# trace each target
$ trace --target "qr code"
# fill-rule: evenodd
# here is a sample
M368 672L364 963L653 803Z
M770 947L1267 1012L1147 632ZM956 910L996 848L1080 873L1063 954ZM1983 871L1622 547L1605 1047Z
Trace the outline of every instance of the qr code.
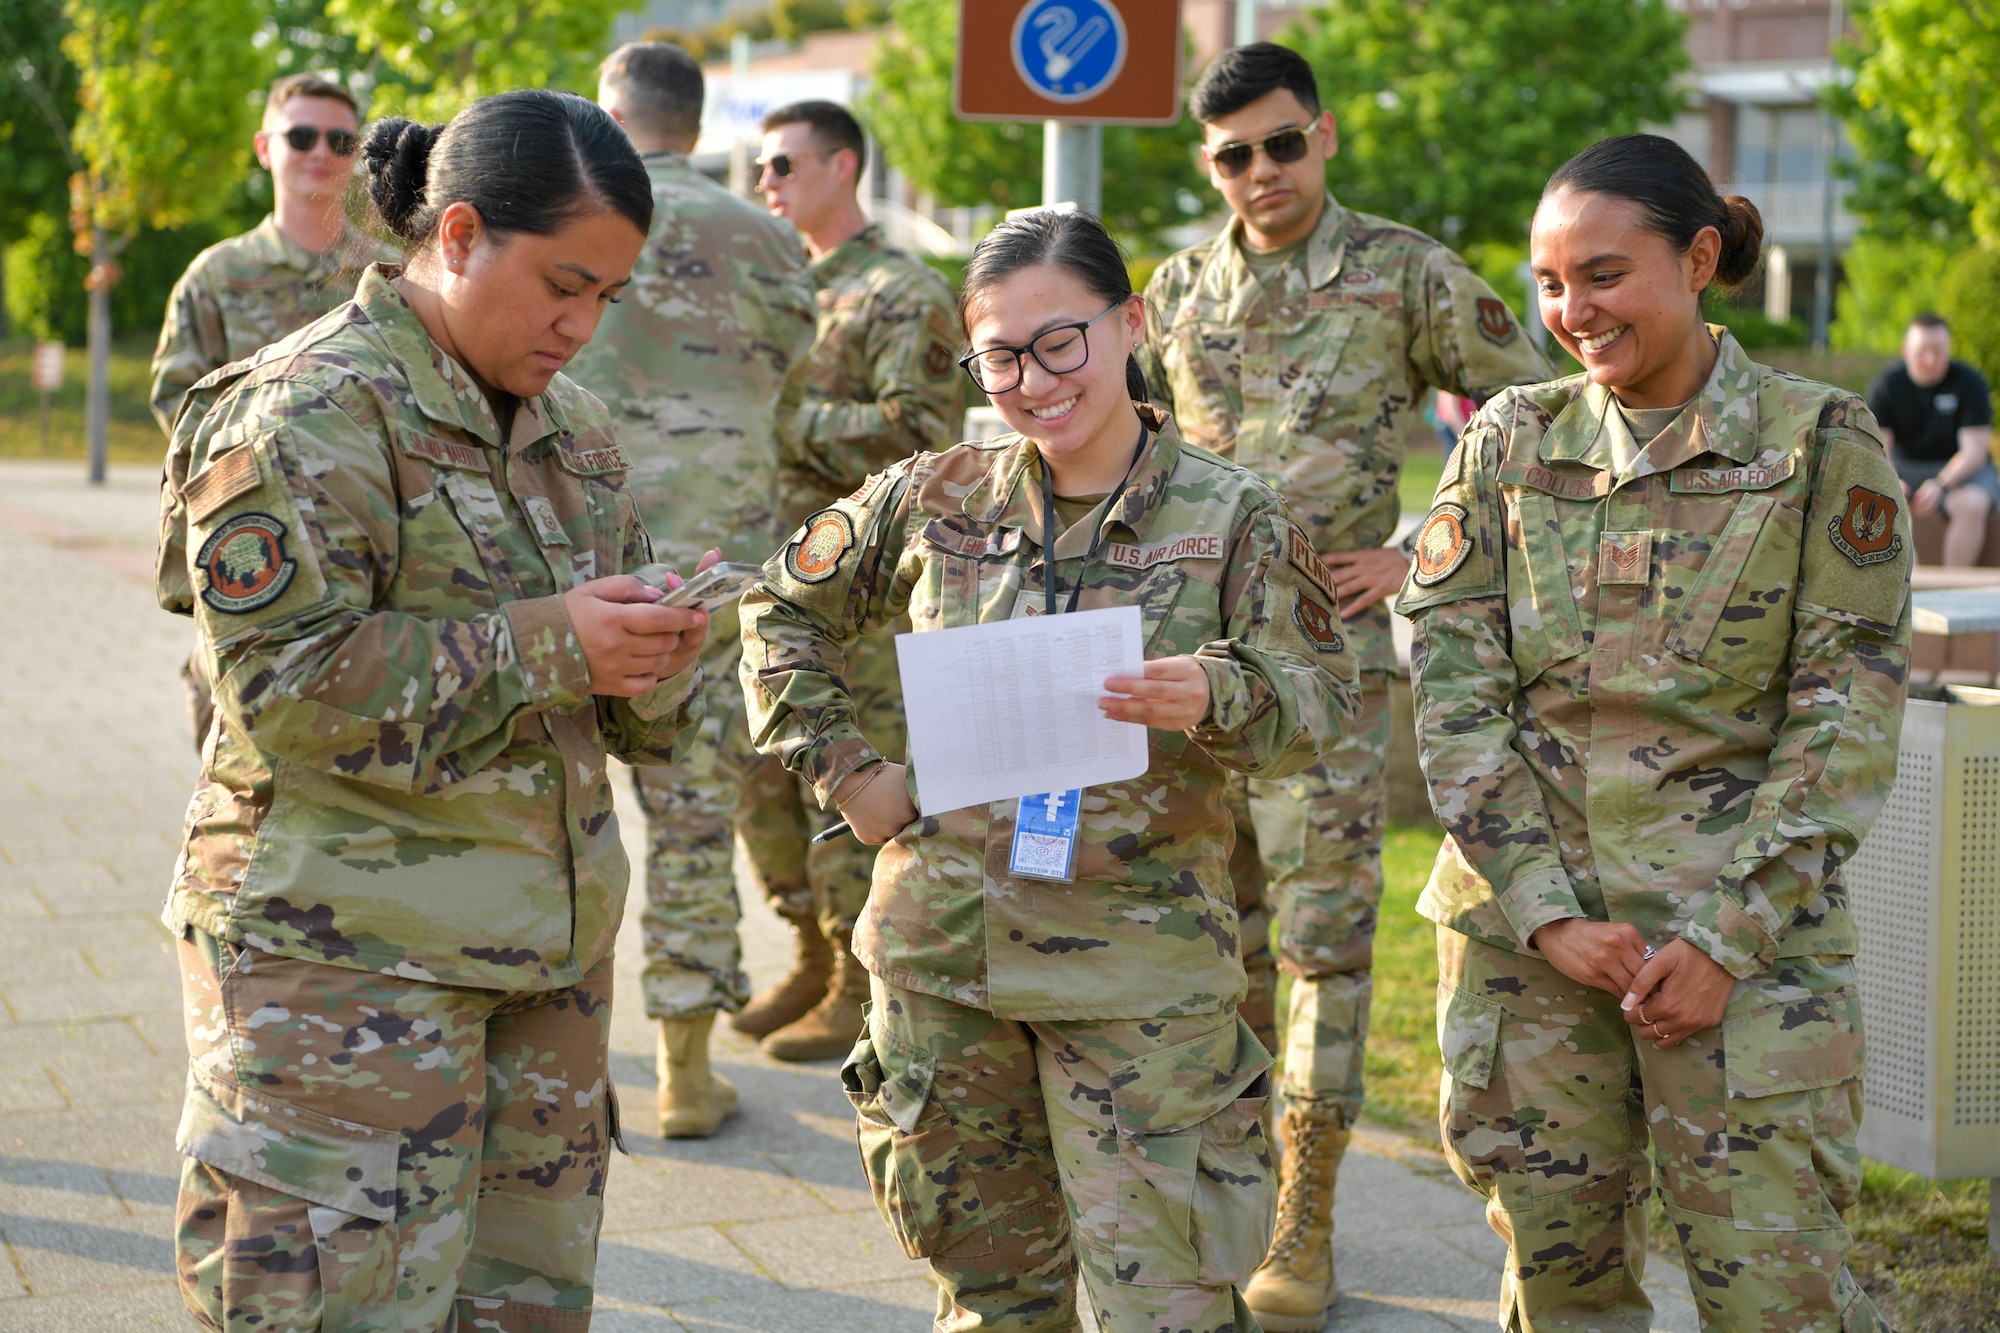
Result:
M1013 868L1018 873L1062 878L1068 876L1071 842L1069 838L1024 832L1017 833Z

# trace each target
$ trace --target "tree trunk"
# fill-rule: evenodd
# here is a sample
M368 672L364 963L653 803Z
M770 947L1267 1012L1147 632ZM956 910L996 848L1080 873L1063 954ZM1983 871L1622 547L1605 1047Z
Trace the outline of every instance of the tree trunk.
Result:
M101 227L92 230L93 271L98 280L92 283L89 295L87 331L89 366L86 403L86 424L89 449L89 482L101 486L106 478L110 400L108 380L111 333L108 274L110 270L109 237Z

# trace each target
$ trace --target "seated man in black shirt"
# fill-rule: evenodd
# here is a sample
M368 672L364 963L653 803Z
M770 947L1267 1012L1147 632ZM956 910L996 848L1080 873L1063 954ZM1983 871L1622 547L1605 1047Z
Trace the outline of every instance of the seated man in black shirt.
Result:
M2000 499L2000 475L1991 459L1992 411L1988 385L1976 368L1951 358L1951 331L1943 318L1926 312L1913 318L1905 332L1901 361L1881 371L1866 396L1890 447L1892 460L1916 515L1928 518L1942 508L1948 519L1943 558L1946 566L1975 565L1984 546L1986 515Z

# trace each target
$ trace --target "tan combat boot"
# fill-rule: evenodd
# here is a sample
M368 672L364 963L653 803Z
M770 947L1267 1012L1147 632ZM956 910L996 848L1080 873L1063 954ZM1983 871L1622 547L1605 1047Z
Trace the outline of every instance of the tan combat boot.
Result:
M765 1054L782 1061L808 1061L845 1057L863 1030L863 1006L869 996L869 974L846 946L845 940L832 945L837 960L830 983L821 1001L797 1021L765 1038L761 1045Z
M770 988L755 995L743 1009L731 1017L730 1024L738 1032L761 1039L799 1020L826 995L833 971L833 954L814 916L795 917L784 916L795 937L794 961L788 973Z
M712 1070L709 1055L709 1041L715 1016L712 1012L699 1017L661 1020L657 1061L660 1132L663 1138L708 1138L721 1123L736 1112L739 1098L733 1085Z
M1246 1301L1266 1333L1316 1333L1324 1327L1329 1308L1337 1298L1332 1245L1335 1184L1339 1165L1351 1139L1351 1130L1337 1128L1330 1120L1310 1118L1296 1107L1287 1106L1283 1118L1286 1147L1282 1163L1278 1213L1270 1252L1244 1291Z

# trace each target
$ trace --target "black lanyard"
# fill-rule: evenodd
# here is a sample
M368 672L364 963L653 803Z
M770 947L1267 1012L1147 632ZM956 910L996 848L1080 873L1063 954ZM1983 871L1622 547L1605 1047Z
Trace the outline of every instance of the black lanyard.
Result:
M1053 547L1056 541L1054 499L1051 470L1046 457L1040 457L1041 477L1044 581L1045 585L1045 614L1056 615L1056 573ZM1105 525L1101 520L1083 557L1084 567L1070 593L1065 612L1074 612L1082 589L1084 573L1102 541ZM1132 459L1118 485L1107 497L1107 503L1114 502L1125 490L1148 441L1148 433L1142 421L1137 445Z

